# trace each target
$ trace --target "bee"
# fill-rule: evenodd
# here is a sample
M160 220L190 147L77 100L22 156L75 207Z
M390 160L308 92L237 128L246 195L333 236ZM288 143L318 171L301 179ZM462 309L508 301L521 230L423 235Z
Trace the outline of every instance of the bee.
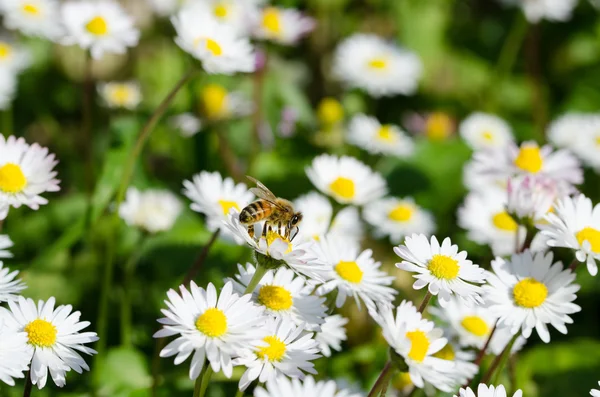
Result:
M273 230L286 239L290 241L296 236L299 230L298 226L303 218L302 212L296 212L291 202L285 199L276 197L264 184L252 177L247 177L258 186L249 190L260 199L251 203L240 211L239 218L241 223L248 226L248 232L253 238L254 232L253 224L265 220L265 225L262 232L262 236L266 236L268 231Z

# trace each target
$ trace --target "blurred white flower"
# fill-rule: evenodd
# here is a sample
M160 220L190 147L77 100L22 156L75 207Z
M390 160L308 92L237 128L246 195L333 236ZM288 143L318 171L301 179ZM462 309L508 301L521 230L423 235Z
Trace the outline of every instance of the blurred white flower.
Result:
M478 166L472 158L471 160L466 163L463 168L463 174L462 178L464 186L471 192L478 192L485 195L491 191L495 191L499 194L506 193L508 178L501 176L484 173L479 172L477 168Z
M6 138L0 135L0 202L4 202L8 205L17 208L24 204L34 210L49 202L40 195L45 192L55 192L60 190L59 180L55 179L57 172L52 170L58 162L53 154L49 154L48 149L40 146L36 143L30 145L26 143L24 139L13 136Z
M66 383L66 373L72 370L80 374L85 370L89 371L89 367L79 352L92 355L97 352L84 344L95 342L98 338L95 332L79 332L91 324L86 321L80 321L81 312L72 312L73 308L71 305L61 305L55 308L55 298L52 297L45 302L40 300L37 304L32 300L19 296L18 301L9 301L9 310L0 307L0 317L4 318L5 324L10 330L27 333L28 343L32 347L30 375L32 383L41 389L46 385L49 372L55 384L60 387L64 387Z
M20 44L18 44L4 36L0 36L0 71L16 74L21 72L29 66L31 62L29 52Z
M161 310L165 317L158 320L164 328L154 334L155 339L177 335L176 339L168 344L160 353L161 357L176 356L174 361L176 365L180 364L193 354L189 372L190 379L195 380L200 375L206 358L215 372L222 371L227 378L231 377L233 368L232 359L242 349L246 349L258 338L262 337L263 333L260 328L265 320L262 309L251 302L251 296L234 294L231 282L227 282L217 297L217 291L213 284L209 283L206 290L199 287L192 280L189 291L184 285L179 286L181 295L172 289L167 292L168 300L164 300L168 308Z
M253 29L254 36L260 39L266 39L284 45L293 45L303 37L308 34L315 28L316 22L314 19L304 15L298 10L291 8L286 8L271 6L263 8L258 14L252 15L255 17Z
M380 270L381 262L376 262L372 257L372 250L368 249L361 252L358 244L350 241L341 236L334 235L322 237L316 245L316 251L319 257L326 265L326 270L321 274L326 281L316 290L319 295L329 294L332 290L337 290L335 303L336 307L341 307L348 296L353 297L360 308L362 300L368 307L377 304L391 304L397 291L389 287L395 278Z
M138 227L150 233L156 233L170 230L177 219L182 209L182 205L177 196L167 190L155 189L150 189L142 191L130 186L127 191L125 201L119 206L119 215L128 225Z
M16 93L17 83L17 77L15 73L11 71L5 70L0 69L0 110L8 109L11 105Z
M347 339L345 326L348 322L348 319L338 314L325 317L325 321L321 326L321 330L315 333L315 339L318 343L321 354L326 357L330 357L332 353L332 349L340 352L342 348L341 343Z
M239 382L239 389L243 391L256 379L261 383L272 381L278 376L285 376L295 378L303 377L305 373L317 374L312 361L320 357L318 346L311 333L306 333L303 326L297 326L289 320L270 318L262 323L267 336L254 342L255 347L241 350L239 357L234 360L234 365L242 365L247 367Z
M454 397L507 397L506 391L503 385L500 385L496 387L492 386L487 386L481 383L478 387L476 394L471 388L461 388L459 391L459 396L455 395ZM522 390L517 390L513 395L513 397L522 397Z
M279 376L273 380L266 383L266 389L262 387L257 387L254 391L254 397L345 397L359 397L362 395L346 389L343 389L333 381L315 381L313 377L309 375L302 380L296 379L290 379L284 376Z
M431 236L430 240L423 234L415 234L406 238L404 244L394 248L394 252L404 260L395 266L406 271L418 273L414 276L417 280L413 285L413 289L421 289L427 286L430 293L438 296L440 305L445 308L453 294L468 304L482 304L481 286L477 285L485 282L485 270L476 265L472 261L467 259L467 251L459 251L457 245L452 244L450 238L445 238L440 246L436 236Z
M18 30L26 35L35 36L39 36L51 40L57 40L63 32L63 27L60 21L59 1L55 0L2 0L0 3L0 11L4 16L4 25L9 29L14 30Z
M448 342L443 348L433 355L434 357L451 362L454 366L447 371L447 375L453 380L455 387L463 384L472 379L477 373L479 369L478 365L477 365L472 362L475 358L474 352L461 350L459 346L452 343Z
M509 142L513 142L514 138L510 127L506 121L494 115L478 112L471 114L460 123L459 130L461 136L470 147L475 150L498 147L505 147Z
M600 397L600 390L596 389L592 389L590 392L590 395L594 397ZM599 384L600 386L600 382L598 382Z
M558 186L553 180L544 177L528 175L524 177L509 179L507 192L508 198L506 205L507 212L518 219L526 219L530 222L541 220L552 208L553 204L557 198L566 195L567 191L562 194L558 191Z
M26 289L26 285L19 279L17 278L19 271L10 272L10 269L6 267L3 267L3 263L4 262L0 261L0 303L10 301L17 300L19 294L22 290Z
M176 115L169 118L168 122L172 128L178 130L181 136L188 138L194 136L201 130L202 126L202 121L192 113L188 112Z
M12 330L4 326L4 320L0 316L0 380L10 386L15 386L14 378L24 378L23 372L28 370L32 355L33 347L28 342L28 338L27 333L21 330L18 331Z
M386 183L381 175L373 171L367 166L355 158L346 156L339 157L332 155L324 154L315 158L310 166L306 168L306 174L316 188L322 192L332 197L341 204L348 204L363 205L373 200L380 198L386 194L387 190Z
M421 234L430 235L434 232L436 225L432 214L418 206L411 197L401 198L389 197L373 201L365 205L363 212L364 219L374 228L374 233L376 237L389 237L392 244L399 244L405 236L415 234Z
M408 157L414 152L414 143L398 126L389 124L382 124L375 118L362 114L358 114L352 118L348 126L347 133L347 142L364 149L370 153L377 154L382 154L400 157Z
M571 19L572 12L576 5L578 0L501 0L501 2L508 5L521 7L528 21L532 23L537 23L544 19L551 21L559 21L563 22Z
M131 110L135 109L139 105L142 100L142 92L139 83L134 81L129 81L127 82L116 82L100 83L98 86L98 92L107 106L111 108L123 108Z
M600 115L587 113L581 113L573 112L562 115L551 122L547 130L547 138L555 147L573 149L576 145L581 135L584 131L589 129L600 128Z
M254 50L247 37L240 37L233 27L218 22L214 17L205 13L204 8L192 4L180 10L171 20L177 34L175 41L182 49L201 61L205 71L210 74L220 74L231 75L237 72L253 72L255 68L255 59Z
M118 2L111 0L92 1L88 0L80 0L76 1L68 1L61 6L62 18L67 34L61 39L64 45L79 45L82 49L89 50L93 59L101 59L105 53L114 53L121 54L126 52L127 47L135 47L138 43L140 32L134 25L132 18L128 15Z
M493 273L488 274L487 280L488 285L484 286L486 304L490 312L498 318L498 328L507 327L513 335L520 333L528 339L534 327L542 341L549 343L550 335L546 324L550 324L563 334L567 334L566 324L570 324L574 321L568 315L581 311L580 307L572 302L576 299L575 293L580 289L579 285L573 283L576 275L569 270L564 270L561 262L553 263L553 252L535 254L528 250L514 255L508 260L498 257L492 262Z
M12 241L8 235L0 235L0 259L3 258L8 258L12 257L12 254L8 249L12 247L13 246L13 242Z
M215 121L248 115L252 112L253 108L252 102L239 92L228 92L226 88L221 85L215 83L211 83L204 86L201 91L200 96L202 108L202 114L204 118L211 121Z
M399 94L410 95L416 92L423 69L421 61L417 55L377 36L369 34L355 34L339 44L334 54L333 74L348 86L354 88L360 88L367 91L372 97L391 96Z

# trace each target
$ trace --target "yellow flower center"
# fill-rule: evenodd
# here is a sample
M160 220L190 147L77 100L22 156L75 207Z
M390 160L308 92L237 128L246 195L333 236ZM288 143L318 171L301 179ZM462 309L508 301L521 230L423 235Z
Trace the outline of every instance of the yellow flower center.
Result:
M490 132L488 131L484 131L482 134L482 138L487 141L490 142L494 140L494 135Z
M408 372L399 372L393 377L392 382L392 384L394 388L398 390L402 390L408 387L413 385L412 381Z
M590 227L587 227L576 233L577 240L581 246L585 240L590 243L592 251L595 253L600 253L600 231ZM1 189L1 184L0 187Z
M451 135L453 123L451 118L446 114L442 112L435 112L428 117L426 123L425 131L427 136L430 140L437 141L441 141L447 139Z
M457 277L459 270L458 261L450 257L445 255L441 255L437 254L432 257L428 264L428 268L432 274L436 277L440 279L451 280Z
M383 57L372 58L368 63L368 65L371 69L380 70L386 69L388 66L388 62L387 58Z
M287 310L292 307L293 301L291 293L283 287L272 285L266 285L260 288L258 296L258 301L264 306L272 310L278 311L283 310Z
M501 212L497 213L492 217L492 221L495 227L502 230L507 231L514 232L518 230L518 225L515 221L505 210Z
M204 334L209 337L214 338L219 337L226 333L227 329L227 318L222 310L215 308L208 308L203 314L198 317L195 324L197 329Z
M430 345L429 340L427 336L423 331L418 330L416 331L411 331L406 333L406 337L411 341L411 347L409 352L408 357L417 362L422 362L425 358Z
M3 60L9 58L12 52L12 48L8 43L0 41L0 60Z
M413 206L406 204L399 204L391 211L390 211L388 215L389 219L399 222L406 222L410 220L413 216L414 210Z
M214 56L221 56L222 54L222 49L221 47L216 41L206 37L205 42L206 49L210 51Z
M461 322L461 326L467 331L476 336L481 337L487 335L489 332L489 326L481 317L477 316L465 316Z
M287 243L288 247L286 251L285 252L286 254L291 252L293 247L293 246L289 240L275 231L271 230L270 229L267 233L266 237L267 245L269 246L273 244L277 239L279 239Z
M286 351L286 347L285 343L275 336L268 336L263 339L269 345L261 348L256 354L262 360L267 359L272 362L273 361L281 361Z
M100 16L96 16L87 23L85 27L88 32L94 35L99 36L105 36L108 32L108 26L106 20Z
M516 166L523 170L531 173L535 173L539 172L542 168L543 164L543 160L540 151L539 147L536 145L524 145L520 150L514 162Z
M394 132L392 126L390 125L382 125L377 132L377 138L382 141L387 142L393 142L395 138Z
M455 352L452 346L448 343L441 349L441 350L434 354L433 355L434 357L439 358L445 360L453 361L455 358Z
M267 7L263 12L262 21L262 25L264 29L271 33L278 36L281 32L281 28L280 13L278 9L274 7Z
M55 326L51 323L45 320L37 319L25 325L24 330L27 334L28 338L28 343L36 347L51 347L55 344L57 336L57 330Z
M239 206L236 202L232 201L220 200L218 202L220 205L223 211L223 214L226 215L228 214L231 208L234 208L239 211L240 210Z
M23 12L32 16L36 16L39 15L40 11L38 7L36 5L29 3L27 3L22 6L22 8Z
M336 195L344 199L349 200L355 197L355 186L354 181L348 178L343 177L339 177L331 183L329 187L332 192Z
M598 146L600 146L600 136L597 136L595 139L595 144Z
M131 91L128 86L124 85L118 85L113 88L110 94L112 102L119 105L124 105L128 103L131 97Z
M531 308L539 307L546 300L548 293L547 287L542 283L532 278L525 278L517 283L513 289L513 295L516 304L522 307Z
M335 270L340 277L345 280L352 283L361 283L363 276L363 271L359 267L355 261L341 261L335 266Z
M217 18L221 18L222 19L227 17L228 13L228 8L225 4L221 3L219 3L214 7L213 12L213 13Z
M325 98L319 103L317 112L318 118L321 123L328 126L334 125L338 123L343 119L344 115L344 111L342 106L339 101L333 98Z
M27 179L23 173L19 165L11 163L8 163L0 167L0 190L6 193L19 193L26 187L27 183Z
M218 84L208 84L203 89L201 93L201 98L205 116L209 119L217 119L225 116L226 113L227 91L224 87Z

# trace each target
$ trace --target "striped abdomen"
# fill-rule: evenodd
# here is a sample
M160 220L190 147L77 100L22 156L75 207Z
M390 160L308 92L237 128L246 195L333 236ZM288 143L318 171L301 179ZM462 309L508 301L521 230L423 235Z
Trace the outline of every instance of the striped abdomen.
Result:
M239 215L239 219L242 224L251 224L256 223L265 219L269 217L273 212L274 208L272 204L264 200L260 199L256 201L243 208Z

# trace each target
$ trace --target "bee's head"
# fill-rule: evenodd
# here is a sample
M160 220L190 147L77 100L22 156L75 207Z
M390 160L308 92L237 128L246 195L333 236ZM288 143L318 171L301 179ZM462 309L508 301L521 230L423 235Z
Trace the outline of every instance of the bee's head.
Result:
M291 219L290 222L289 226L293 228L294 227L295 227L302 221L303 217L302 213L300 212L298 212L294 214Z

